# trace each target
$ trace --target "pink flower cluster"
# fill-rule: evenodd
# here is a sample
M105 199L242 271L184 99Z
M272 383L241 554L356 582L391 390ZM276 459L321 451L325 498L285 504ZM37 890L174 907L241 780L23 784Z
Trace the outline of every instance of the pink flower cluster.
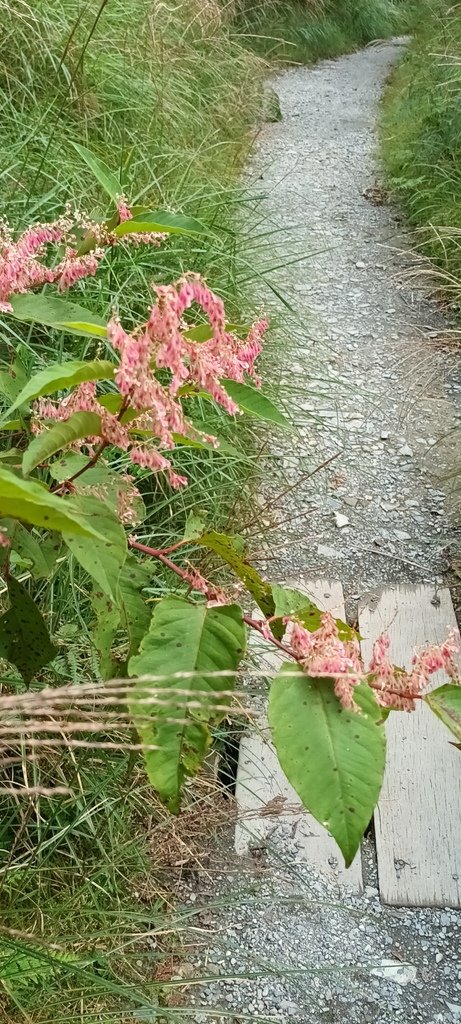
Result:
M443 644L429 646L421 652L414 655L411 668L408 672L392 664L389 657L390 639L385 633L376 640L368 669L363 666L358 640L344 641L340 639L338 627L330 613L323 613L319 630L310 632L298 622L286 619L286 625L291 624L290 639L292 653L308 675L318 678L333 678L335 693L344 709L359 710L353 698L354 687L361 683L367 683L373 688L377 701L381 706L400 710L413 711L418 700L429 687L431 674L443 669L452 680L458 681L460 675L453 657L459 650L459 637L452 633Z
M413 656L411 669L407 672L393 665L389 657L390 638L385 635L380 636L374 644L372 657L370 661L369 670L378 701L382 706L402 710L413 711L416 706L416 700L424 694L430 684L430 676L442 669L454 681L458 680L459 672L454 659L455 654L459 651L459 636L453 631L442 645L431 645Z
M59 289L64 290L72 286L78 280L88 275L95 275L105 250L97 247L85 255L78 256L76 247L67 247L63 259L51 267L44 262L49 244L57 245L63 243L71 230L72 220L66 215L53 223L32 225L14 242L10 228L3 222L0 226L0 311L12 312L11 298L14 294L23 293L48 283L57 283Z
M310 632L298 622L293 622L290 634L290 642L293 653L306 672L313 677L328 677L334 680L335 693L344 708L359 710L353 699L353 689L363 679L363 666L361 660L358 640L344 641L340 639L337 623L329 612L322 614L321 625L318 630ZM286 625L290 623L291 619L285 619Z
M244 341L226 329L223 303L198 276L190 276L173 285L156 287L157 300L146 323L129 335L115 318L108 325L108 339L121 357L114 378L123 400L122 410L129 408L137 413L128 424L122 423L122 415L111 414L97 401L95 382L82 384L67 398L60 403L40 400L36 405L32 430L40 432L42 419L65 420L76 411L95 411L101 418L101 440L128 452L132 463L155 472L166 472L172 487L177 488L187 484L187 479L175 473L169 460L159 449L172 450L175 446L175 435L199 437L217 444L214 438L200 433L186 421L178 394L179 385L186 383L206 389L219 404L232 414L240 411L222 386L221 379L228 378L241 382L246 374L255 378L254 363L261 350L263 336L268 326L266 319L255 322ZM197 303L208 317L212 336L206 342L196 342L187 337L187 325L183 320L183 313L193 302ZM158 370L170 370L170 382L162 385L156 375ZM88 438L85 443L94 443L94 438Z
M76 212L67 211L63 216L52 223L36 224L29 227L15 240L7 224L0 222L0 312L12 312L11 297L40 287L46 284L56 284L60 291L66 290L85 277L95 275L104 256L106 247L126 242L136 245L141 244L160 245L167 235L161 233L130 233L120 238L108 230L106 224L99 224ZM79 244L77 240L76 231L92 238L93 246L89 252L78 256ZM65 245L65 251L62 259L50 266L48 245ZM120 221L131 219L131 214L125 200L121 199L118 209Z

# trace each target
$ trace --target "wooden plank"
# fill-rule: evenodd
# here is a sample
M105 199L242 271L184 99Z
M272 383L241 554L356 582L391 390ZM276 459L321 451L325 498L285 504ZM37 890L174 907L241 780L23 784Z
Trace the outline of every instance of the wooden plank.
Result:
M404 906L461 906L461 760L459 752L449 743L450 733L425 705L421 704L414 713L392 713L386 724L388 750L386 773L375 821L380 894L385 903ZM391 658L398 664L409 666L415 648L445 639L448 631L457 626L449 590L438 591L434 600L434 590L431 586L399 587L385 590L378 598L370 598L360 611L359 621L364 659L368 659L374 639L384 630L391 636ZM442 675L434 678L434 687L445 681Z
M269 737L267 721L262 714L252 733L243 737L240 748L236 790L238 817L235 834L235 847L238 854L245 854L252 846L272 843L283 857L288 846L295 847L297 857L331 879L346 885L356 892L361 892L363 887L360 852L350 868L346 871L342 856L333 839L302 807L298 796L284 775ZM344 602L341 584L336 581L309 581L297 579L286 584L304 591L318 606L331 611L338 617L344 618ZM258 668L266 667L271 675L275 673L284 657L269 651L267 643L262 650L257 639L252 650L253 659L256 651Z

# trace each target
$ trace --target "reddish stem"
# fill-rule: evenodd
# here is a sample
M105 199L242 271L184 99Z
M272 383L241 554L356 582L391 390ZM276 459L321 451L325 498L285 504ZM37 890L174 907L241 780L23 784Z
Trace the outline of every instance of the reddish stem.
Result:
M141 543L129 537L128 542L131 547L159 560L168 568L190 585L188 572L177 565L160 550ZM259 621L252 618L244 613L243 620L250 628L255 630L269 642L302 666L302 660L291 648L286 646L274 636L266 631L265 627L269 620ZM410 700L422 699L422 695L418 693L410 693L385 690L386 694ZM382 691L382 687L372 679L368 679L368 685L378 692Z

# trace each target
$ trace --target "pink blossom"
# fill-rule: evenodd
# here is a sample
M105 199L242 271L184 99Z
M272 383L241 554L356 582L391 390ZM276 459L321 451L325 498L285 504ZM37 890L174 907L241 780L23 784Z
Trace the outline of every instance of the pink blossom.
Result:
M196 590L204 594L207 598L207 603L211 606L216 606L228 603L229 599L223 590L216 587L204 578L196 568L192 568L184 572L184 580L189 583L192 589Z
M294 622L290 636L290 644L294 654L308 675L318 678L328 677L333 679L335 684L335 693L344 708L358 710L353 698L353 689L363 679L363 667L360 657L360 649L357 641L342 641L339 637L338 625L332 615L327 612L322 615L320 628L311 632L299 623Z
M130 458L133 463L144 468L148 468L154 473L162 471L167 473L170 483L173 488L178 488L187 484L187 478L179 476L172 471L171 463L155 448L141 447L131 448Z
M411 711L415 709L417 701L430 686L431 675L440 670L444 670L454 681L458 681L459 673L453 657L459 650L459 636L453 631L442 645L430 645L412 657L412 669L408 672L392 664L389 655L390 640L384 634L375 641L369 667L371 679L377 700L382 706Z
M141 499L140 493L134 482L134 478L129 474L121 474L120 481L121 486L117 490L117 508L120 521L125 525L136 525L139 520L139 516L135 503Z
M79 257L75 250L68 249L65 258L54 270L54 280L57 281L58 290L63 291L68 289L74 285L77 281L87 276L94 276L97 272L100 263L105 254L104 248L96 248L87 254Z
M0 548L8 549L10 547L11 541L7 534L6 533L3 529L0 529Z
M118 199L117 205L117 209L120 223L131 219L132 215L129 207L127 204L126 198L122 195Z

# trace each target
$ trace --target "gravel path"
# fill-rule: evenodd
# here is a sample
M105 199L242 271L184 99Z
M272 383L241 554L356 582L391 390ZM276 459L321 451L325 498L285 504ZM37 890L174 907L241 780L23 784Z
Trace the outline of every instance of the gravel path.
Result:
M340 577L350 598L387 581L432 582L446 569L446 547L455 542L439 477L453 465L455 438L450 434L461 418L461 360L442 340L448 324L421 288L421 278L408 279L409 257L402 257L395 213L387 206L376 206L363 195L376 183L376 117L383 82L402 48L396 43L374 47L310 69L298 68L278 76L273 83L280 99L283 121L264 128L252 169L267 195L263 208L269 224L281 224L279 256L284 250L287 224L292 230L298 251L315 255L278 272L273 282L294 308L298 319L287 326L291 353L281 366L282 394L296 420L299 438L291 453L273 460L281 491L313 472L275 505L284 528L270 538L272 575L285 576L301 567L314 575ZM274 477L271 471L268 491L259 498L274 510ZM268 303L282 322L287 316L273 297ZM273 561L274 545L282 553ZM326 470L314 472L329 459Z
M461 414L459 357L439 341L447 323L419 286L407 278L408 260L396 251L397 222L389 207L373 205L362 193L375 184L375 128L379 96L390 66L400 53L398 40L307 69L288 70L272 83L280 98L283 121L264 127L250 171L268 195L262 209L270 224L280 225L280 254L283 250L287 223L297 230L298 248L317 255L278 272L273 282L297 310L286 331L291 343L279 348L277 377L281 373L282 393L296 416L298 437L290 453L273 447L268 485L260 500L272 576L286 579L300 569L341 579L350 600L383 582L439 581L452 554L453 538L446 495L434 479L453 461L451 432ZM366 891L360 898L321 879L299 861L295 843L280 822L274 828L271 848L237 864L227 851L222 872L185 897L193 902L222 901L223 911L206 909L196 920L202 936L195 966L207 977L225 977L188 992L187 1003L204 1007L196 1021L292 1020L304 1024L446 1024L461 1020L460 913L449 910L412 910L382 907L378 897L372 846L365 844ZM298 481L334 456L333 462L303 482ZM286 320L283 305L272 297L270 305ZM277 518L284 527L270 529Z

